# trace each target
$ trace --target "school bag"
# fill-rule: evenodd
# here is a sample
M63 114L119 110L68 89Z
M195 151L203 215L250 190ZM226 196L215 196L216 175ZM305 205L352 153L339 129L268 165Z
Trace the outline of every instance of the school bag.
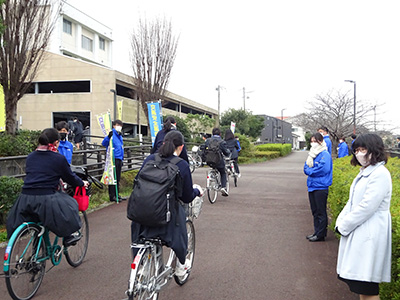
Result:
M217 139L212 138L208 144L205 149L205 158L207 165L208 165L213 168L217 166L220 162L222 158L221 150L220 149L220 145L221 141Z
M164 159L157 153L154 160L148 161L142 168L134 180L133 190L128 200L127 213L127 218L144 226L155 227L165 225L171 220L171 209L176 209L172 205L178 205L178 198L180 198L182 193L182 181L179 168L176 164L183 159L174 156L170 161Z

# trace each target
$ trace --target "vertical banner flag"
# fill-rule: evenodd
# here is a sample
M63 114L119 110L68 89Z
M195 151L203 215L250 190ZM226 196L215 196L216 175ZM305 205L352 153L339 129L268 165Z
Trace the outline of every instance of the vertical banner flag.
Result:
M2 132L6 130L6 121L5 104L5 99L3 89L3 88L0 84L0 132Z
M122 120L122 114L123 100L119 100L117 103L117 119Z
M162 105L158 102L153 102L151 103L147 103L148 108L148 112L150 128L151 133L152 145L154 145L155 138L157 134L161 129L161 122L160 105Z
M235 125L237 125L233 122L231 122L231 124L230 128L233 134L234 132L235 134Z
M114 175L114 168L115 170L113 155L112 138L110 141L109 147L107 148L105 164L104 172L101 179L101 182L106 185L116 185L116 179ZM103 114L97 116L98 122L99 125L104 136L108 136L108 132L112 130L110 112Z

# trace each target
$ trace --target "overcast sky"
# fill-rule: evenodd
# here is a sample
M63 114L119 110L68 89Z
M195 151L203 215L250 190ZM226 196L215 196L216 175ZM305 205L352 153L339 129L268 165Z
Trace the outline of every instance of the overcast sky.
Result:
M390 129L397 126L396 133L400 133L400 21L398 15L400 5L399 1L337 0L333 1L317 0L242 1L214 0L193 1L183 0L78 0L66 1L114 30L114 68L125 73L132 74L129 58L130 44L130 35L139 17L153 18L164 17L172 21L174 33L180 36L177 55L168 90L177 94L217 109L217 86L221 85L221 111L231 108L243 108L243 86L248 93L245 106L255 114L280 116L283 108L285 116L293 116L306 110L308 101L313 100L317 94L323 95L335 89L353 96L353 85L343 80L356 80L357 101L366 101L372 105L378 105L376 112L377 121L382 123L377 129Z

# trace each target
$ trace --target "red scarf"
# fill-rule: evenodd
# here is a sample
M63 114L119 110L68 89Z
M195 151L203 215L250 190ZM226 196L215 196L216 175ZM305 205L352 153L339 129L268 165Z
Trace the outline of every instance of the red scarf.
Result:
M52 144L50 143L47 145L39 145L36 150L43 151L50 151L57 152L57 148Z

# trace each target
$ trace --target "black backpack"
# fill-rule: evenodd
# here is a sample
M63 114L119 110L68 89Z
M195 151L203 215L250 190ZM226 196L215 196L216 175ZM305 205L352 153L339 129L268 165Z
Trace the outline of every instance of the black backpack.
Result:
M221 141L217 139L212 138L208 144L205 149L205 160L207 164L208 165L213 168L217 166L220 162L222 158L221 150L220 149L220 145Z
M146 163L136 177L134 181L133 191L129 198L127 209L127 217L131 220L145 226L153 227L165 225L171 220L171 211L173 205L178 205L178 199L182 194L182 181L179 168L176 164L182 159L178 157L174 157L169 161L163 158L157 153L154 160L151 160Z

